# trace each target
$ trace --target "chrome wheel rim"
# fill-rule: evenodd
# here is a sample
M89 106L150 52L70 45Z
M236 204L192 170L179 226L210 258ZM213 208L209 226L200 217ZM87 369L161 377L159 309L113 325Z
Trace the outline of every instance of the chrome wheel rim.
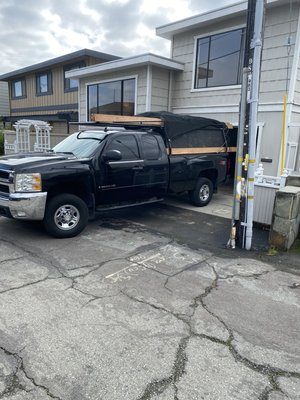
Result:
M206 184L202 186L200 190L200 196L199 196L201 201L207 201L209 197L210 193L210 189L208 185L207 186Z
M59 207L56 211L54 217L55 224L59 229L64 230L69 230L74 228L79 223L80 215L79 210L73 205L66 204Z

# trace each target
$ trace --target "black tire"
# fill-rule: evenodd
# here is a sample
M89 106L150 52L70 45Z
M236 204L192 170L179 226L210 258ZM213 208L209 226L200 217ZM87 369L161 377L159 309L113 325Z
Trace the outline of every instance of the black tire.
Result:
M211 200L213 193L213 184L211 180L205 177L200 177L197 182L195 188L189 192L189 193L191 204L200 207L206 206Z
M58 238L69 238L78 235L86 226L88 222L88 208L85 202L80 198L71 194L60 194L50 199L47 204L44 219L44 226L47 232L52 236Z

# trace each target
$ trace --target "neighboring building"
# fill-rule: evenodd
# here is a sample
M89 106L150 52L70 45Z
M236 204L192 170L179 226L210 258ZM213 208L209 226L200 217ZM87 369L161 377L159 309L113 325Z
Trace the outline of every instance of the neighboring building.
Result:
M150 54L146 54L87 67L80 70L67 72L66 76L72 79L79 79L79 120L85 121L90 119L90 114L96 112L102 113L135 114L146 111L168 110L175 113L199 115L231 122L237 126L241 86L241 76L247 8L247 0L157 28L157 35L171 40L171 59ZM286 154L285 165L291 170L300 171L299 141L300 137L300 1L267 0L264 34L259 102L257 146L257 161L264 160L265 173L276 176L280 169L280 155L283 114L283 98L287 92L288 98L286 125Z
M2 118L4 116L8 116L9 114L9 101L8 84L5 82L0 82L0 118Z
M78 121L78 81L66 77L65 74L68 71L118 59L116 56L86 49L84 49L69 54L26 67L0 76L0 81L8 82L10 105L10 115L7 109L5 121L14 122L21 119L35 119L47 121L53 126L52 132L66 132L66 121Z

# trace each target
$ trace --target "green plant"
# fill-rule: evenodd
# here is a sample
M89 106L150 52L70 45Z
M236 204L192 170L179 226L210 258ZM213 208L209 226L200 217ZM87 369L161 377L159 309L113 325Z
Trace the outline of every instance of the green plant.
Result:
M0 130L0 155L3 155L4 153L4 132Z

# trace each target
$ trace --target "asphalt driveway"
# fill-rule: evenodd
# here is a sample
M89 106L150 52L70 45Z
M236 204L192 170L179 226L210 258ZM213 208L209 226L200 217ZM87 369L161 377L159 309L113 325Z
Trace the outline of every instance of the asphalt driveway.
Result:
M268 399L273 400L300 399L300 278L295 264L288 266L285 255L275 261L264 256L263 246L255 252L246 253L225 250L222 243L218 248L210 237L221 239L224 226L222 221L214 217L202 217L190 210L179 211L171 207L157 205L105 216L91 223L80 237L62 240L49 238L38 224L24 223L0 218L0 398L18 400L47 400L51 399L72 400L129 400Z

